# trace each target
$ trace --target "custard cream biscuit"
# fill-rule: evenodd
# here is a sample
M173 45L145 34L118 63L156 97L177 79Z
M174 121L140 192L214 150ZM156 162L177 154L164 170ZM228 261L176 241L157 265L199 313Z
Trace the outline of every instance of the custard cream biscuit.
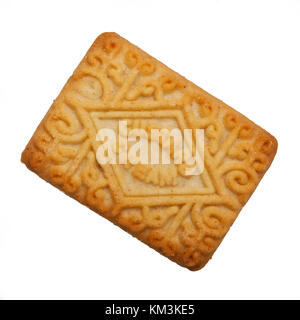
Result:
M115 33L104 33L97 38L58 96L35 132L22 154L22 160L28 168L59 189L109 220L181 266L194 270L201 269L211 257L272 162L277 149L277 141L273 136L236 111L170 69L163 64ZM174 128L182 132L186 129L203 129L203 166L200 175L186 175L187 163L152 164L136 163L99 163L98 151L103 142L97 139L98 131L104 128L116 130L119 121L126 121L128 129L142 129L148 132L152 129Z

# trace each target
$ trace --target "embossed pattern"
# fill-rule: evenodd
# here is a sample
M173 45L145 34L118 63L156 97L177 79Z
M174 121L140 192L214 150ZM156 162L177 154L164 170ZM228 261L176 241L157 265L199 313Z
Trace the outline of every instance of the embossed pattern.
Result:
M116 34L106 33L98 37L55 101L28 144L22 155L22 160L31 170L69 195L107 218L175 262L192 270L203 268L214 252L273 160L277 147L277 142L271 135L237 112L182 77ZM99 144L96 140L96 134L101 126L114 126L119 119L126 119L133 128L151 129L163 127L205 129L205 170L201 176L184 176L184 165L98 165L95 155Z

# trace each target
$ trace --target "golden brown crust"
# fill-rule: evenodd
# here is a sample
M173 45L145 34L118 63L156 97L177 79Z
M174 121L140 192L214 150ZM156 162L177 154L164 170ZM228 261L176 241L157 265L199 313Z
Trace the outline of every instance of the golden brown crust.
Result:
M175 262L192 270L197 270L203 267L211 257L240 211L255 189L274 158L277 148L277 142L275 138L242 115L173 71L115 33L104 33L97 38L53 104L35 132L22 154L22 160L28 168L61 190L111 221ZM95 154L98 146L95 137L101 121L129 118L132 126L146 129L153 121L164 122L166 118L170 119L181 128L205 129L205 171L198 179L183 177L179 166L162 170L140 165L126 167L105 165L101 167L96 160ZM130 180L126 180L124 172L130 175ZM180 189L177 181L185 186Z

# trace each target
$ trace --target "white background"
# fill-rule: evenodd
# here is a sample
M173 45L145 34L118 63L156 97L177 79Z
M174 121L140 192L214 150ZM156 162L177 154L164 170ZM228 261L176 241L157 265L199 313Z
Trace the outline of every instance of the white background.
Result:
M0 98L1 112L0 131L1 135L0 214L0 299L32 298L148 299L247 299L300 298L300 259L299 255L300 215L299 203L300 193L299 157L300 75L300 0L267 1L216 1L175 1L112 0L98 1L22 1L0 0ZM104 31L115 31L245 115L277 137L279 144L278 152L273 164L210 262L202 271L191 272L171 262L104 219L65 195L33 174L20 163L20 155L33 132L64 84L96 37Z

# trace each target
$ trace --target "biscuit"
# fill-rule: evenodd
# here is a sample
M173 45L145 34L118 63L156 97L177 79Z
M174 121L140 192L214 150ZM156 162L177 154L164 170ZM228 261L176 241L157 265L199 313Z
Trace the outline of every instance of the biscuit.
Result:
M103 33L95 41L58 96L35 132L22 154L22 160L28 168L59 189L109 220L178 264L191 270L200 270L210 259L239 213L255 189L274 158L277 148L277 139L236 111L170 69L163 64L115 33ZM127 119L132 127L148 129L156 124L176 127L181 130L185 128L204 130L204 172L197 176L185 176L182 172L182 165L133 165L111 164L101 165L97 162L96 153L100 142L95 139L100 126L113 126L114 121Z

